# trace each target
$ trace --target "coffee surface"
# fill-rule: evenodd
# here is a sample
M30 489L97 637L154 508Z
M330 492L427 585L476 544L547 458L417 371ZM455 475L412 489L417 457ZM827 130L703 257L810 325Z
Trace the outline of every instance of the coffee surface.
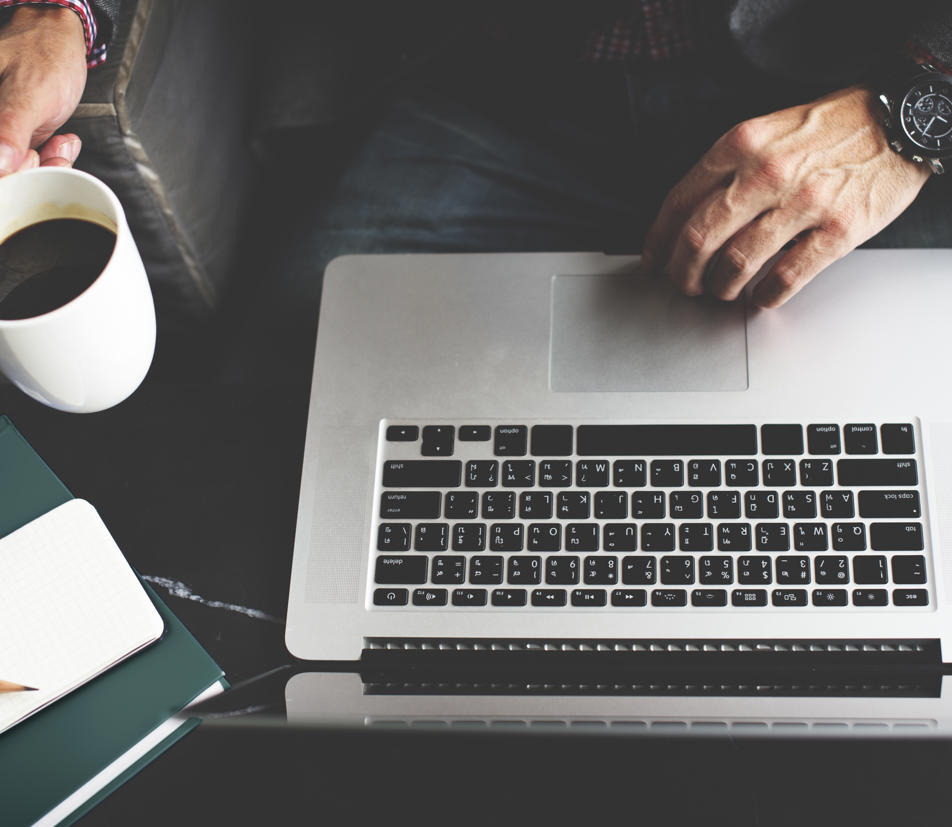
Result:
M93 222L79 219L53 219L36 223L15 233L0 244L0 320L25 319L51 312L74 299L87 289L101 273L109 260L115 247L116 237L113 231Z

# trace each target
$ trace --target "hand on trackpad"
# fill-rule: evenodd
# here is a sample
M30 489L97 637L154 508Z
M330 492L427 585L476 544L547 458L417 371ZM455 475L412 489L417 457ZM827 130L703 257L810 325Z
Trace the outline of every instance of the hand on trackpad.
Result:
M557 392L652 391L710 391L747 390L748 384L745 305L741 302L725 303L710 299L688 298L673 290L667 282L650 276L614 274L610 275L556 275L552 281L552 310L550 344L550 389Z

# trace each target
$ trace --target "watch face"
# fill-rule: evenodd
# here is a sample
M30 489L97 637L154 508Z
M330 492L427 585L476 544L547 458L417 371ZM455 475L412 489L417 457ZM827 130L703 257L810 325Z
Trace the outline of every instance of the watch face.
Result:
M929 77L918 81L906 94L901 103L901 121L903 130L911 141L931 155L936 153L944 155L952 151L952 84L940 77Z

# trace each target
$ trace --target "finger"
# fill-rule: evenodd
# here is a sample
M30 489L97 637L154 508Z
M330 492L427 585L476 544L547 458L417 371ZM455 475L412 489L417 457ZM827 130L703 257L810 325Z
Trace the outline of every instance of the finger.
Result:
M783 210L770 210L760 216L729 239L720 250L715 263L707 275L705 285L707 292L725 301L730 301L737 298L751 279L758 274L768 260L782 249L785 244L809 227L804 220L797 221L795 215Z
M78 156L82 145L81 141L77 135L70 133L59 135L55 135L39 148L40 165L45 166L71 166Z
M16 171L24 171L38 167L40 162L39 155L36 150L29 149L24 159Z
M766 308L779 307L799 291L821 271L850 251L854 245L841 236L824 229L816 229L806 234L772 266L770 271L755 289L752 295L753 304Z
M697 211L688 216L678 234L668 268L671 280L686 295L700 295L704 290L703 281L706 270L716 252L722 248L731 237L756 220L770 204L770 198L766 193L750 188L741 189L737 182L733 182L727 188L719 190L710 195Z
M26 160L32 136L37 124L30 112L12 98L9 90L0 85L0 176L19 170Z

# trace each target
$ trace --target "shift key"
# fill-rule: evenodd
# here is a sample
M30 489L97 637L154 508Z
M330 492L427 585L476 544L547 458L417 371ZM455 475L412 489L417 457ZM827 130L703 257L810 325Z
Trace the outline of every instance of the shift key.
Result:
M390 488L446 488L457 487L461 484L462 474L462 462L458 460L400 460L385 462L383 472L383 486Z
M837 461L837 473L839 486L913 486L918 484L917 464L915 460L909 459L842 459Z

